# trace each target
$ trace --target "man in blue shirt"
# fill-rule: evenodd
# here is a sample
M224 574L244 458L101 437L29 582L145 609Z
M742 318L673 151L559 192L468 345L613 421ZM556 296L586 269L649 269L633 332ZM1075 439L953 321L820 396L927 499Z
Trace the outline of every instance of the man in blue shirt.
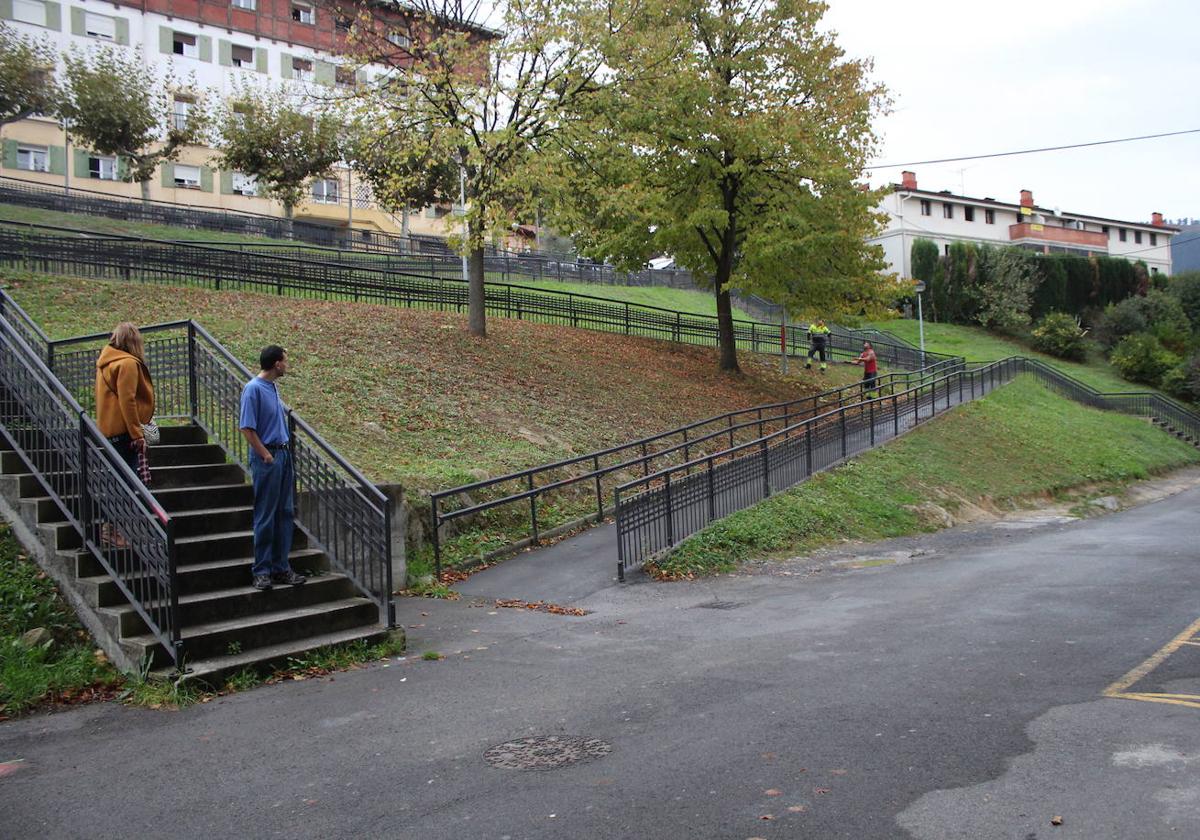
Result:
M254 560L252 568L252 585L258 590L270 590L273 584L298 585L305 583L306 578L292 570L289 560L294 526L294 476L286 417L274 383L288 372L287 359L283 348L271 344L260 353L261 372L246 384L241 395L239 426L250 448L249 460L254 492L253 530L254 534Z

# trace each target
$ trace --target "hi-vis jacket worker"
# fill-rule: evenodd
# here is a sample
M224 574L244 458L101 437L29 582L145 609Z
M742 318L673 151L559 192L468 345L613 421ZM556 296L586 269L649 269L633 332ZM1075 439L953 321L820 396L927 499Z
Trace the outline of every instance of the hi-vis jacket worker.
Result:
M813 355L819 355L820 361L820 370L824 372L827 368L826 359L827 346L831 330L826 325L823 319L818 319L815 324L811 324L808 331L811 347L807 359L805 367L811 370Z

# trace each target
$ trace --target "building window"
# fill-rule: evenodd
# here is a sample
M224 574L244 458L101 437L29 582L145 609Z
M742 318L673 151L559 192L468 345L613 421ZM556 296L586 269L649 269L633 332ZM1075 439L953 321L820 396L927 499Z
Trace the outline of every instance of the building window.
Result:
M12 20L44 27L47 25L47 9L45 3L40 0L12 0Z
M292 58L292 65L293 77L299 81L312 82L314 77L313 72L313 64L312 60L299 58Z
M1118 232L1119 236L1119 242L1127 242L1127 233L1126 229L1121 228Z
M352 17L348 15L339 13L335 17L335 30L342 32L349 32L352 27L354 21Z
M1151 267L1151 273L1152 275L1156 275L1159 273L1159 269L1156 267Z
M116 159L112 157L89 156L88 163L89 177L94 179L109 180L117 180L117 166Z
M201 171L199 166L179 164L175 164L173 168L173 176L175 187L194 188L199 188L201 184Z
M392 31L387 34L386 39L392 44L400 48L406 49L411 46L411 40L408 34L398 31Z
M243 10L254 11L256 8L256 0L231 0L232 6Z
M975 218L975 208L968 206L964 206L963 210L964 214L964 220L967 222L974 222Z
M235 45L231 45L231 64L236 67L253 68L255 64L254 49L249 47Z
M949 219L954 219L953 204L949 203L943 203L943 214L944 218Z
M197 59L198 55L197 36L177 32L173 32L173 54Z
M291 7L291 16L293 21L303 24L312 25L315 19L313 7L304 4L293 3Z
M1102 232L1106 237L1110 234L1110 229L1108 225L1103 225L1102 228Z
M931 216L931 201L923 199L920 202L921 216Z
M84 17L85 25L85 34L90 37L111 41L116 41L116 23L113 17L86 12Z
M315 180L312 185L312 197L314 201L321 203L336 204L339 200L339 183L337 179L329 178Z
M1134 231L1134 240L1135 244L1142 244L1142 231Z
M1149 236L1151 246L1157 246L1157 234L1151 232Z
M943 246L944 250L944 254L945 256L949 256L950 250L950 246L948 243Z
M231 180L231 189L234 194L246 196L255 196L258 194L256 176L246 174L238 172L233 172Z
M17 169L38 172L49 172L47 147L20 144L17 148Z
M335 69L335 83L339 86L351 88L355 87L357 83L357 77L354 69L349 67L337 66Z
M194 107L194 102L189 98L181 96L175 96L173 104L172 125L175 130L180 131L186 130L190 118Z
M995 211L991 209L985 209L984 214L985 224L995 224Z

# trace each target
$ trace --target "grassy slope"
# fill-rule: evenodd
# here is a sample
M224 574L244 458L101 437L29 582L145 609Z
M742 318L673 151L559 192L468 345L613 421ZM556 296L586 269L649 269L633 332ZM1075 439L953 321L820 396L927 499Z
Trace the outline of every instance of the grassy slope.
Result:
M713 349L493 318L486 341L465 334L463 316L374 305L304 301L250 293L218 293L200 289L28 276L9 281L12 294L55 338L110 329L120 319L148 323L195 317L252 368L260 346L276 341L291 350L294 372L282 385L283 394L322 434L375 480L400 480L416 488L442 487L470 480L469 469L495 474L622 442L728 410L795 397L856 378L858 369L837 365L823 378L793 365L794 376L780 377L775 360L742 354L743 376L719 374Z
M961 325L931 323L925 322L926 350L963 356L969 361L990 361L1014 355L1021 355L1039 359L1103 392L1140 391L1153 389L1124 380L1114 368L1101 358L1082 363L1075 363L1037 352L1014 340L991 333L981 328ZM919 341L919 326L917 321L904 319L880 322L870 325L892 332L916 345Z
M929 500L952 509L957 504L987 500L1000 505L1018 505L1023 497L1056 493L1084 484L1119 485L1155 472L1200 461L1200 451L1135 418L1089 409L1059 397L1023 376L987 398L955 410L899 440L761 504L728 517L682 543L676 551L658 563L658 570L669 577L730 569L739 562L796 553L843 539L877 539L933 530L909 507Z
M140 236L160 239L220 243L304 245L297 242L198 229L135 222L10 205L0 203L0 220L16 221L107 233ZM687 313L716 315L715 299L711 293L694 290L648 287L634 287L541 280L514 274L507 277L492 271L487 279L497 282L504 282L550 290L571 292L677 310ZM734 318L750 318L745 313L735 310ZM313 253L318 256L329 253L314 249Z

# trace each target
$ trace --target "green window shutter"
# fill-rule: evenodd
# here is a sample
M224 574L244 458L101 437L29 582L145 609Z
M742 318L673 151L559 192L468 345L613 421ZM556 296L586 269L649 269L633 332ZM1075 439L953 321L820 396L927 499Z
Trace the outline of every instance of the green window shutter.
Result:
M232 43L222 39L218 41L218 63L223 66L232 66Z
M50 2L50 0L46 0L45 4L46 10L46 24L47 28L55 31L61 31L62 27L62 15L61 4L56 2Z
M160 51L165 54L173 54L173 31L170 27L160 26Z
M232 178L233 172L229 170L221 170L220 175L220 193L226 195L233 194Z
M293 78L293 68L292 64L293 56L286 53L281 53L280 62L281 77L285 79L289 79Z
M321 85L332 86L335 82L335 65L328 62L318 60L314 60L314 77L316 82Z
M213 188L213 171L210 167L204 166L200 166L200 190L207 192L212 192Z
M212 39L210 36L200 35L197 36L198 56L200 61L208 62L212 62Z
M115 40L118 45L129 45L130 41L129 32L129 21L121 17L115 17Z
M13 20L13 15L12 0L0 0L0 19Z
M266 48L255 48L255 68L257 72L265 74L268 73L268 52Z
M60 175L66 174L66 148L63 146L53 145L49 147L49 169L51 174Z
M118 156L116 160L116 176L119 181L128 181L130 176L130 169L128 161L125 157Z
M174 182L173 163L169 162L164 162L161 166L161 185L164 187L174 187Z
M70 8L71 26L71 34L78 36L86 36L85 10L82 7L74 6Z
M77 148L74 151L74 173L77 178L86 178L90 177L89 166L89 153L85 150Z
M3 167L13 169L17 168L17 152L18 144L16 140L8 139L4 139L3 144L2 153Z

